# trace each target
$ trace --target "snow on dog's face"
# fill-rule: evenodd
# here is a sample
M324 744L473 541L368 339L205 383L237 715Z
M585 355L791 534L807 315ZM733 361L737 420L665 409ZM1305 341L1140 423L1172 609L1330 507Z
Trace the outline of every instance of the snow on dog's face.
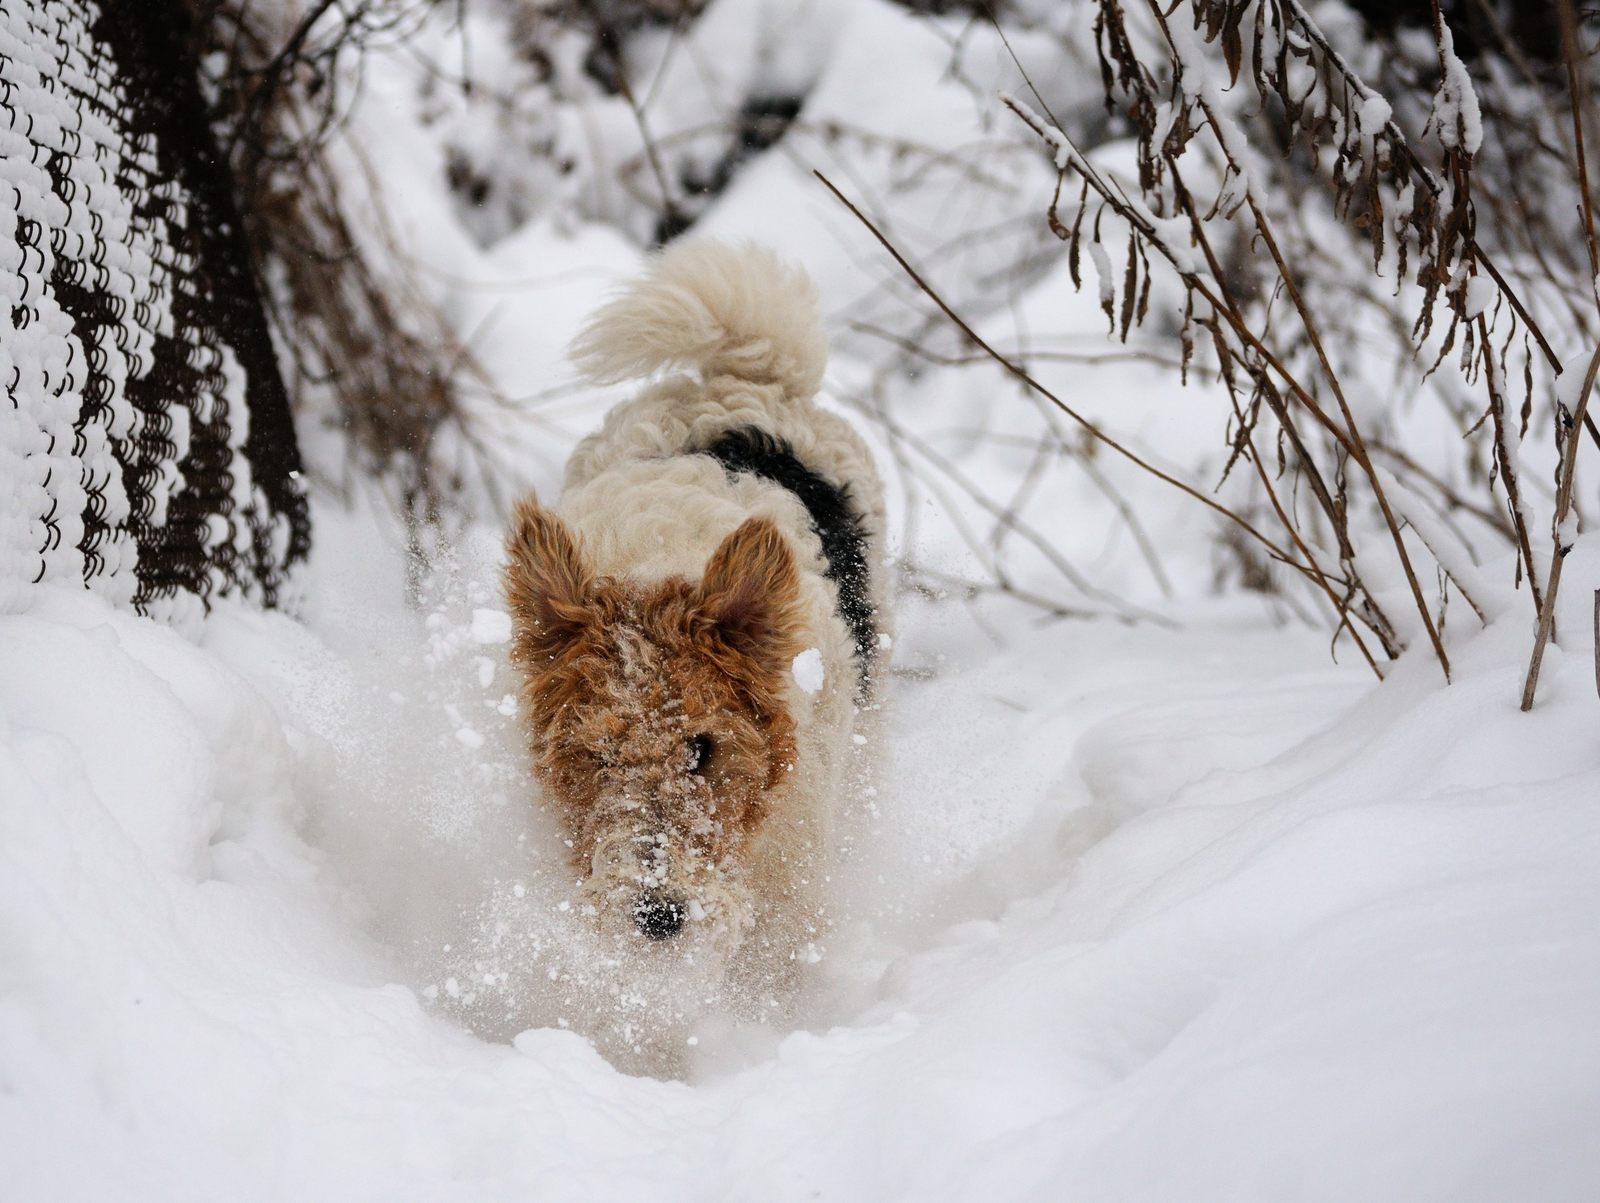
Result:
M754 922L753 894L741 860L794 760L794 724L784 702L787 669L798 645L798 575L788 546L771 522L752 518L728 536L712 555L699 582L675 578L641 587L592 573L577 542L559 519L527 500L518 507L509 535L505 587L514 625L513 659L525 675L524 700L535 771L566 827L573 860L605 933L640 947L656 943L732 950Z

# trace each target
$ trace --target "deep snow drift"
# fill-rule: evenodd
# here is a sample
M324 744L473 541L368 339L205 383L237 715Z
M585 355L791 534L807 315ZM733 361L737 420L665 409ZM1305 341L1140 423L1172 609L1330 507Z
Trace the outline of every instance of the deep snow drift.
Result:
M498 525L487 499L458 524L426 573L408 574L402 529L374 487L335 496L347 450L309 413L302 426L317 485L314 549L295 616L219 607L194 642L79 593L41 588L0 633L0 1196L44 1200L1166 1200L1593 1200L1600 1179L1600 755L1587 606L1600 569L1600 541L1586 535L1569 560L1560 629L1532 715L1516 711L1533 614L1506 561L1482 566L1487 628L1460 605L1448 613L1455 682L1411 654L1379 685L1348 649L1331 664L1326 634L1218 569L1216 528L1200 507L1114 464L1031 468L1040 413L993 369L956 366L886 379L862 323L910 329L882 259L808 174L817 158L893 214L923 252L991 218L966 260L934 260L963 305L1010 302L985 331L1059 350L1104 349L1098 297L1073 293L1063 268L1029 280L981 278L997 246L1036 237L1051 174L998 148L981 196L940 164L913 169L884 146L897 137L953 148L1000 138L988 116L1003 57L977 33L955 46L885 3L713 4L708 38L745 36L736 13L804 9L812 23L773 67L809 87L806 129L747 169L702 219L708 233L763 236L817 272L839 339L831 390L859 409L877 405L909 442L872 428L891 478L898 551L925 571L899 598L878 793L858 800L831 933L792 1011L710 1012L677 1049L681 1081L625 1074L674 989L589 960L553 827L536 807L521 756L497 585ZM553 490L571 442L598 421L609 397L570 390L561 352L576 322L637 259L623 214L455 213L445 193L444 142L470 133L470 111L429 129L416 118L419 68L405 53L375 63L351 139L391 191L387 220L437 290L434 299L512 405L485 399L474 419L504 484ZM1196 480L1213 481L1226 452L1204 384L1182 393L1160 364L1114 358L1038 368L1106 429ZM1061 620L1001 596L932 593L930 569L975 580L997 565L1019 589L1049 598L1066 564L1104 592L1077 605L1140 619ZM917 476L935 455L1049 531L1056 561L1018 537L986 544L975 502L946 477ZM816 128L845 119L887 139L812 145ZM662 80L680 123L695 124L695 81ZM1064 70L1044 85L1063 109L1095 81ZM479 71L495 70L493 30L478 30Z
M478 918L457 903L559 871L558 849L521 839L496 758L468 745L439 673L421 666L441 625L416 614L315 635L279 616L216 614L200 648L86 597L51 594L1 624L0 883L0 1143L17 1198L717 1199L1054 1198L1230 1198L1585 1199L1600 1176L1594 1129L1600 1068L1600 810L1588 664L1558 656L1537 715L1514 709L1525 624L1507 621L1461 646L1458 681L1444 689L1420 657L1377 688L1353 671L1321 667L1318 637L1220 626L1182 633L1062 623L983 650L942 607L909 606L905 639L947 648L939 672L897 683L887 781L846 875L856 920L835 935L795 1031L746 1025L705 1036L688 1085L621 1075L560 1023L561 992L518 987L538 1026L503 1044L478 1039L424 1001L452 953L375 940L470 935ZM408 655L415 689L383 706ZM561 920L529 913L556 940Z

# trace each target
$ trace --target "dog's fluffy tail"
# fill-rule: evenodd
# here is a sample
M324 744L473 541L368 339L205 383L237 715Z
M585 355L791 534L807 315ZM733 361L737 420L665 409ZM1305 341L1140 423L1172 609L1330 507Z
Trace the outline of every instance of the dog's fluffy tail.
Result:
M737 246L699 240L678 244L653 258L644 276L594 314L572 345L571 356L582 372L595 383L612 383L644 376L667 367L691 367L707 376L728 375L758 383L777 383L791 396L808 397L819 387L827 356L814 286L804 271L755 245Z

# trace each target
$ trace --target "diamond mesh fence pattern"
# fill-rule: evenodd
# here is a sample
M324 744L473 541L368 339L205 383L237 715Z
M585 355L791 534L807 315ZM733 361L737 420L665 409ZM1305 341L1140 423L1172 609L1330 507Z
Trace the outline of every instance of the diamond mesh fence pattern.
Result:
M287 401L232 202L224 163L213 142L175 3L93 4L86 0L0 0L0 386L0 612L19 610L38 581L74 581L137 611L188 626L218 595L243 595L269 606L281 602L289 568L309 550L307 508Z

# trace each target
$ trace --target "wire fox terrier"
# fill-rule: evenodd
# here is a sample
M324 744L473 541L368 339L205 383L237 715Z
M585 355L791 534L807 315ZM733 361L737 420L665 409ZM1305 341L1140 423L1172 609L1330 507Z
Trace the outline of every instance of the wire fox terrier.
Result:
M827 356L810 279L764 250L695 241L654 258L646 274L595 314L572 348L575 363L597 385L656 376L577 447L567 466L561 500L549 509L529 497L518 503L509 529L504 585L514 623L513 660L525 677L522 700L536 776L562 824L600 934L613 949L656 965L693 964L766 997L781 992L827 923L826 877L886 646L883 490L868 448L849 423L815 403Z

